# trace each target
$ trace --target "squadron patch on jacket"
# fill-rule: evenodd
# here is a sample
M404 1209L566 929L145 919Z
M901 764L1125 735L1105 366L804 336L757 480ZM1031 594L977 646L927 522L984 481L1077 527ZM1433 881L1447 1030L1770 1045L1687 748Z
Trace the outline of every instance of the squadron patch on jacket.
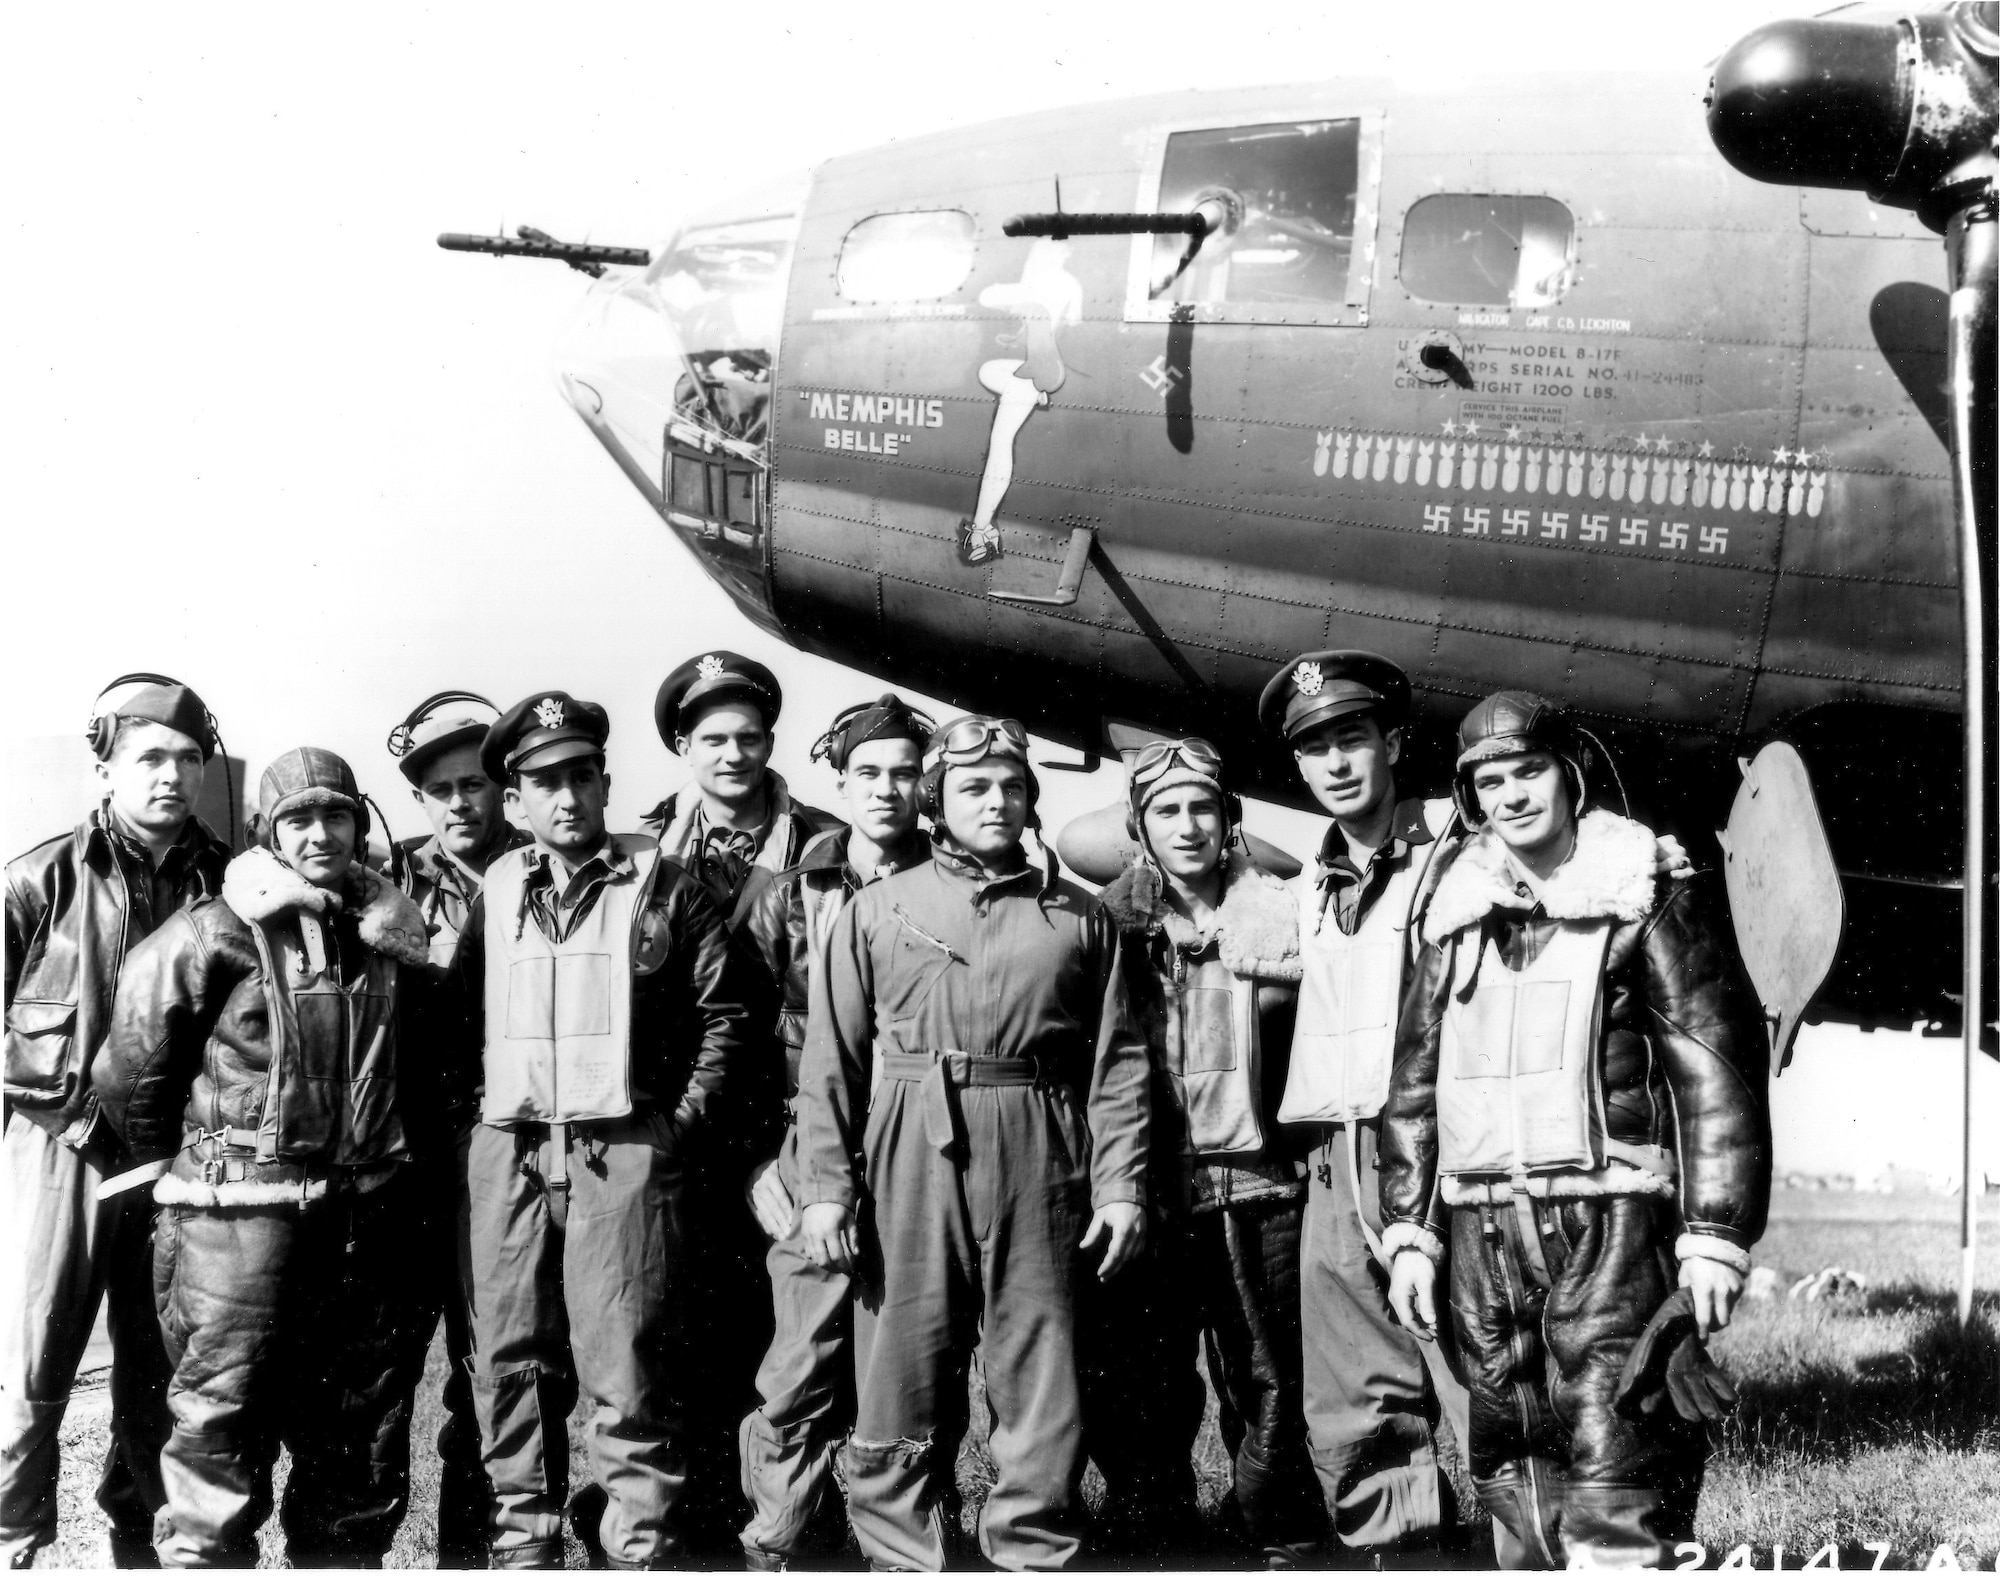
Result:
M640 914L633 966L635 976L644 977L656 972L665 960L671 945L671 932L666 917L650 906Z

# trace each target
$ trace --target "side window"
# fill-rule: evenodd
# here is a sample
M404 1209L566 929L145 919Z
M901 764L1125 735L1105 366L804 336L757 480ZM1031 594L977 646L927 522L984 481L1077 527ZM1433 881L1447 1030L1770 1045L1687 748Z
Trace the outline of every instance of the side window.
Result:
M706 516L708 512L705 472L706 468L701 460L682 453L670 451L671 486L670 499L672 507L690 514Z
M837 269L837 287L842 297L859 302L893 302L942 298L958 290L969 276L974 260L974 219L959 209L877 214L856 223L844 237Z
M706 539L722 538L750 547L758 541L757 471L705 454L692 453L671 446L668 451L667 502L680 524L698 528Z
M1127 320L1163 321L1179 315L1220 322L1331 323L1364 321L1375 228L1374 199L1380 164L1380 116L1355 116L1172 130L1159 148L1152 191L1142 190L1140 207L1160 212L1184 212L1209 202L1225 212L1224 224L1194 248L1182 234L1141 237L1136 241L1127 300Z
M1439 194L1418 199L1406 214L1399 266L1400 281L1413 298L1441 304L1529 309L1549 306L1559 300L1572 277L1575 252L1575 220L1565 205L1548 197L1481 194Z
M725 482L724 518L733 524L752 526L756 524L753 474L746 470L730 469L723 473Z

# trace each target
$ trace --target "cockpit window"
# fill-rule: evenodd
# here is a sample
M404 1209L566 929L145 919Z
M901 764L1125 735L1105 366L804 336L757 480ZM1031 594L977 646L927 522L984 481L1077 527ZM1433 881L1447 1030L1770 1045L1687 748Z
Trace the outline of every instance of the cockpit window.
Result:
M842 245L837 272L839 294L856 302L894 302L942 298L958 290L970 275L974 259L974 219L958 209L880 214L863 219L849 230Z
M1294 323L1359 322L1365 314L1374 229L1374 192L1379 175L1380 117L1364 115L1171 130L1160 149L1154 211L1183 213L1204 205L1223 214L1221 226L1192 248L1186 235L1147 236L1136 244L1127 319L1160 320L1183 315L1204 321Z
M675 411L726 437L760 445L767 434L771 372L779 340L787 274L798 221L796 214L779 214L694 226L682 231L649 268L644 285L673 329L684 365L674 390Z
M1405 289L1417 299L1444 304L1528 309L1549 306L1560 298L1571 276L1574 253L1574 219L1564 204L1548 197L1477 194L1442 194L1424 197L1412 205L1405 219L1398 275Z

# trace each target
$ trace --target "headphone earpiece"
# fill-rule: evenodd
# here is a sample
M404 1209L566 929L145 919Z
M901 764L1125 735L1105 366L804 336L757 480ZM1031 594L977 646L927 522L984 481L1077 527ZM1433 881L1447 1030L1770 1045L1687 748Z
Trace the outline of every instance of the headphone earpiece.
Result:
M116 737L117 713L115 707L106 711L97 710L96 703L112 692L130 684L147 684L184 687L182 681L163 674L148 672L133 672L121 675L102 688L94 698L92 713L85 732L85 738L98 760L108 760ZM203 711L210 736L208 742L212 753L219 745L219 734L213 714Z
M474 692L459 690L448 690L431 695L417 705L387 736L387 749L392 757L399 759L407 755L414 746L413 732L416 726L426 719L437 707L453 701L469 701L483 705L497 713L500 709L489 699Z

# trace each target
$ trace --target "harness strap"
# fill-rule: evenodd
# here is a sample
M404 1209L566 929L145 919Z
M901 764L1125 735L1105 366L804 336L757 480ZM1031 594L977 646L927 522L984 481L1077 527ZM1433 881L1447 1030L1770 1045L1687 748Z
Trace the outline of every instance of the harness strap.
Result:
M171 1160L158 1160L134 1167L100 1182L95 1189L95 1198L101 1201L145 1184L151 1184L171 1169Z
M1518 1235L1521 1242L1523 1263L1532 1279L1544 1290L1552 1289L1553 1279L1541 1242L1541 1225L1533 1198L1523 1185L1512 1189L1511 1198ZM1523 1173L1518 1179L1525 1184L1526 1178Z
M1359 1145L1355 1135L1355 1123L1342 1123L1348 1174L1357 1223L1373 1258L1386 1271L1391 1270L1391 1262L1385 1251L1380 1234L1369 1224L1363 1207L1358 1154Z

